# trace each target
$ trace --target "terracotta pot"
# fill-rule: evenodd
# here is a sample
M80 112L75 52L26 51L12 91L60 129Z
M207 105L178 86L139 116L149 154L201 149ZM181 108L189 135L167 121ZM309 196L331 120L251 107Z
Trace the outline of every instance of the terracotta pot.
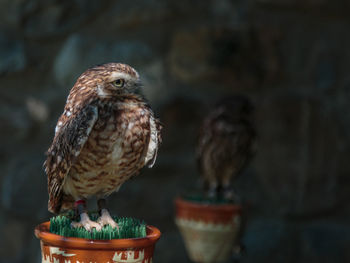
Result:
M49 228L50 222L46 222L39 225L35 228L35 236L40 239L42 256L42 262L45 263L71 263L75 262L84 263L97 262L105 263L109 262L148 263L152 262L153 253L155 245L161 234L157 228L152 226L147 226L147 236L143 238L117 239L111 240L92 240L80 238L69 237L65 237L58 235L49 232Z
M240 226L241 210L241 206L230 204L206 204L195 202L185 200L181 198L177 198L175 202L176 210L176 223L180 230L188 253L191 260L195 262L221 262L228 259L232 252Z

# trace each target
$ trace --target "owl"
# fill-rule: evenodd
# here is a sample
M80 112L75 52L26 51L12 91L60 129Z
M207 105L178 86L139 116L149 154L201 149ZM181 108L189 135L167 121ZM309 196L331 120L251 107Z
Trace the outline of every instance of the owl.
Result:
M252 123L252 113L253 109L251 104L247 98L242 96L230 96L219 101L204 119L200 128L196 152L198 165L207 196L214 199L218 198L233 199L232 180L236 178L251 157L254 151L255 133Z
M80 221L71 223L73 227L83 227L88 230L95 228L99 231L106 223L114 227L119 227L111 217L106 205L106 197L117 191L125 181L138 174L141 168L145 166L152 167L156 160L158 148L161 142L161 125L139 90L141 85L139 75L136 70L127 65L118 63L109 63L90 68L79 77L70 92L65 105L64 110L57 123L52 144L46 153L47 157L44 166L48 181L48 191L49 195L48 210L55 213L75 208L80 217ZM96 197L99 210L101 215L96 222L91 220L87 214L86 199L91 197Z

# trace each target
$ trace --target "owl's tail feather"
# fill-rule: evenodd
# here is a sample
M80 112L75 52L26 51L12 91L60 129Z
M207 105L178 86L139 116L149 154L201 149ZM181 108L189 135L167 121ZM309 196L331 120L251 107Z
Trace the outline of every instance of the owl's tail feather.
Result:
M61 199L63 198L51 198L51 196L48 202L48 211L52 213L57 214L60 212L62 200Z
M59 199L58 198L54 200L49 200L48 205L48 210L53 213L56 214L62 213L64 211L70 210L74 209L74 198L71 196L62 194Z

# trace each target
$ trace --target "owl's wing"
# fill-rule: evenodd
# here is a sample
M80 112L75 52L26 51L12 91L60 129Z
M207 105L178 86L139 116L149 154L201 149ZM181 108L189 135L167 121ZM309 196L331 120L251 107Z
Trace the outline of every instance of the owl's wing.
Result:
M161 143L162 143L162 139L161 135L162 125L159 120L155 118L151 114L150 121L150 137L148 145L148 147L145 159L145 164L146 164L148 168L152 168L156 160L157 156L158 149Z
M203 171L203 166L202 168L203 162L203 155L208 144L212 139L212 132L210 124L211 124L210 120L205 120L199 129L195 154L198 169L201 174Z
M62 187L65 179L72 165L86 142L93 127L96 122L98 115L98 111L96 106L88 105L84 107L74 116L67 118L63 114L60 120L62 123L61 127L56 133L52 144L46 154L47 156L44 166L48 179L48 189L49 197L48 210L54 213L58 213L61 207L62 191Z

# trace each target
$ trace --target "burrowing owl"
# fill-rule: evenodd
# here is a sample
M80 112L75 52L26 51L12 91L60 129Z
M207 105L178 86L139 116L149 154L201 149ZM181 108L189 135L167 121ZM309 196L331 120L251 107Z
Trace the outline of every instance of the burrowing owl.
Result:
M201 175L207 188L209 197L214 198L219 194L223 194L224 198L232 199L233 191L231 187L232 179L238 175L253 153L253 144L255 140L255 132L252 123L252 106L247 98L240 96L232 96L219 101L216 105L205 118L200 128L199 138L197 146L197 158Z
M47 152L47 158L44 165L48 178L48 186L49 198L48 207L49 211L56 213L76 206L80 216L80 222L75 222L72 226L82 226L89 230L94 227L99 230L104 224L111 224L113 228L117 226L110 216L105 204L105 197L118 190L123 183L131 177L138 174L141 168L146 165L152 167L156 159L158 147L161 141L160 133L161 127L160 122L155 118L151 109L142 96L137 93L140 86L139 74L130 66L117 63L110 63L91 68L84 72L78 79L69 94L63 113L58 120L52 145ZM86 212L85 199L96 195L101 213L98 223L91 221Z

